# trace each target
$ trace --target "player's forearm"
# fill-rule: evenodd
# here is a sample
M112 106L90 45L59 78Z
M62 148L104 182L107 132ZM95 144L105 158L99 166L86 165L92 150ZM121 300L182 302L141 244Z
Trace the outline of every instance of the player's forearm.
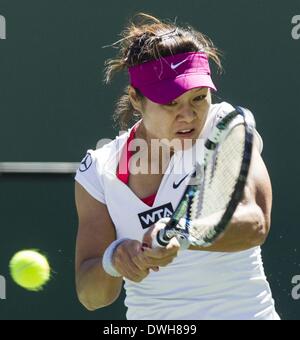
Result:
M236 211L232 219L230 224L227 228L225 233L210 247L196 247L192 246L188 249L197 250L217 252L236 252L246 250L263 244L267 237L269 229L269 225L264 216L260 207L255 204L249 205L240 205Z
M76 277L77 294L80 301L88 310L92 311L109 305L113 303L118 297L120 293L122 285L122 278L115 278L109 275L104 271L102 267L100 258L96 258L85 261L77 272Z

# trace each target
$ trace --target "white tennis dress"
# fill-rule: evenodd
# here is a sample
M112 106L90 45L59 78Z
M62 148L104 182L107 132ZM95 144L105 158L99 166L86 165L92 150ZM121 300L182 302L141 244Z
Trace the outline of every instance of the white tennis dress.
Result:
M245 251L233 253L227 253L185 250L181 251L173 263L163 268L158 272L152 272L140 284L125 279L125 285L126 295L125 304L128 308L127 319L132 320L190 320L221 319L274 320L280 319L275 310L271 291L264 273L260 246ZM192 171L192 149L174 155L171 160L167 171L163 178L152 206L147 205L133 193L127 185L120 181L116 174L118 163L118 157L126 143L131 130L127 132L96 151L89 150L78 170L75 178L92 197L106 205L116 229L117 238L128 238L141 241L147 228L161 218L170 216L177 205L185 189L185 185L188 177L179 185L180 181ZM205 138L218 119L234 108L229 104L225 102L212 105L204 128L201 137Z

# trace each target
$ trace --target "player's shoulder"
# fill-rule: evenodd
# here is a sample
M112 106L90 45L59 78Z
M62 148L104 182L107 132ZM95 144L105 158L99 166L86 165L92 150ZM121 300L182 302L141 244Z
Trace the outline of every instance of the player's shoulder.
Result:
M211 104L209 110L205 125L200 135L200 137L206 139L209 135L214 126L218 123L218 121L224 117L225 115L234 110L234 107L230 104L224 101L225 102Z
M227 114L233 111L234 110L234 106L231 104L225 101L223 101L223 102L212 104L210 108L209 115L216 120L220 120L221 119Z
M217 121L221 119L229 113L235 110L236 108L236 107L229 103L225 101L222 102L214 104L212 104L210 108L209 114L214 117ZM248 108L242 105L238 105L241 107L247 109L248 112L253 115L252 111Z
M88 150L88 153L90 153L93 160L100 164L107 164L107 162L111 159L115 158L116 154L118 154L122 149L128 138L130 131L129 133L130 130L123 132L121 135L117 136L112 140L107 139L103 139L98 142L96 148L91 150Z
M225 101L222 101L224 102L213 104L212 104L209 112L210 118L212 122L212 126L216 124L225 116L229 113L236 109L235 108L232 104L231 104ZM262 153L263 147L263 140L261 136L255 128L255 135L257 139L257 143L258 147L260 153ZM253 115L252 111L248 108L246 109ZM243 105L240 106L244 107Z
M90 173L93 168L95 173L102 174L104 170L109 168L107 167L113 168L116 164L117 156L122 149L122 147L126 142L129 135L129 131L127 131L114 138L113 140L109 139L101 139L97 144L95 149L88 149L85 155L80 164L79 171L81 172L85 172L86 174Z

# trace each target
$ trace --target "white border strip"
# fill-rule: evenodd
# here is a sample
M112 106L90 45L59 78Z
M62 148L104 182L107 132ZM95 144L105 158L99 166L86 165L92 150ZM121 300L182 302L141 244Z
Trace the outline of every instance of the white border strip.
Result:
M63 174L71 174L75 173L78 168L80 164L78 163L56 162L4 162L0 164L0 174L3 173L42 173Z

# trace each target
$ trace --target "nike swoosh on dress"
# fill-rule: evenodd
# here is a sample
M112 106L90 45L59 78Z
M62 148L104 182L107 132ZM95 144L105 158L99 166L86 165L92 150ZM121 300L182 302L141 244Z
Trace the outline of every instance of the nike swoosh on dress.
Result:
M173 189L177 189L181 184L181 183L190 175L188 174L185 176L177 183L174 182L173 185Z

